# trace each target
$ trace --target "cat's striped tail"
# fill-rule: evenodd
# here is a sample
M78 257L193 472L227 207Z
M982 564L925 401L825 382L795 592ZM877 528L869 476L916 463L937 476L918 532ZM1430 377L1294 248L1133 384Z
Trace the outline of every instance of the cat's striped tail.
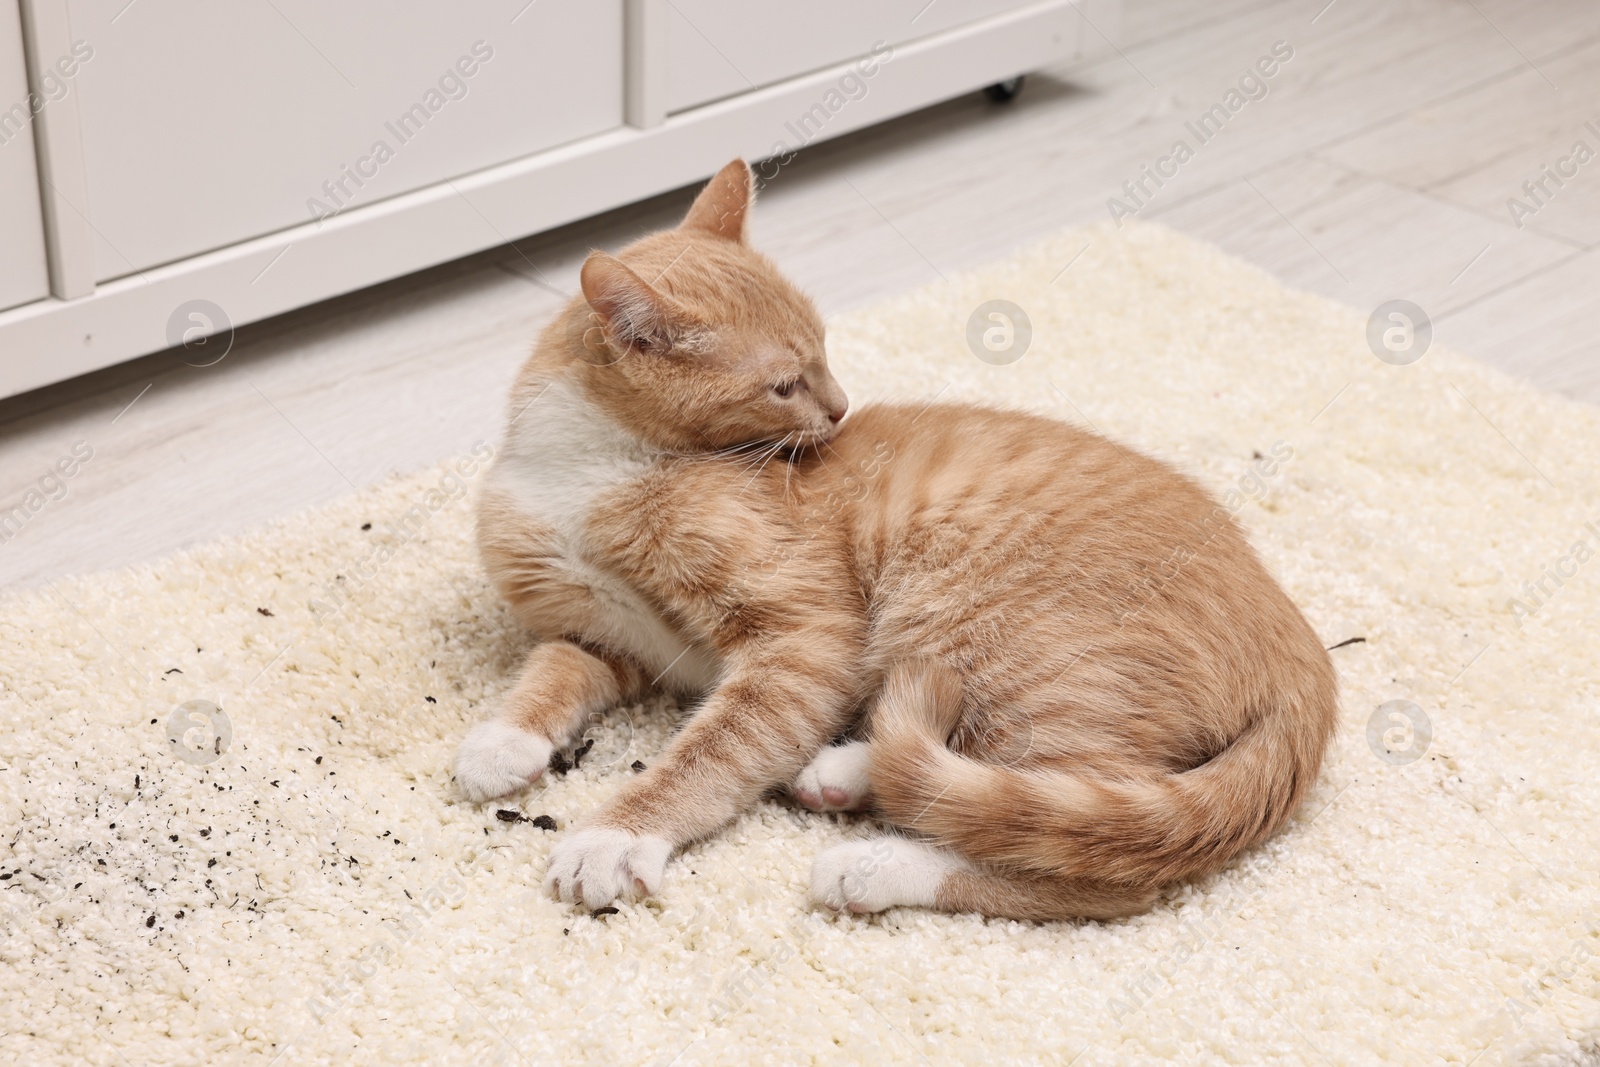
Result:
M1163 884L1220 868L1241 851L1265 839L1287 819L1313 784L1320 764L1323 737L1292 712L1261 717L1214 758L1191 771L1122 779L993 765L961 756L945 746L961 715L963 695L959 678L949 669L920 660L892 670L872 717L870 783L879 809L891 824L927 835L974 861L1042 873L1146 886Z

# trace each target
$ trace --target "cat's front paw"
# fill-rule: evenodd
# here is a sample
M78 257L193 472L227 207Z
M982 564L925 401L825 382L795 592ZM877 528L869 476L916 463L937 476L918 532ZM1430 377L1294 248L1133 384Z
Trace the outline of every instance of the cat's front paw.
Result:
M454 773L461 794L471 802L480 802L514 793L525 788L539 778L548 765L553 746L549 740L498 719L489 719L476 724L462 741L455 760Z
M825 747L799 775L792 788L797 800L812 811L858 811L870 806L872 801L868 773L870 762L870 747L866 742L851 742L843 745Z
M960 868L963 862L952 853L918 841L900 837L888 836L836 846L816 856L811 873L811 897L815 902L836 911L845 909L857 913L878 912L894 906L934 906L939 887L946 875Z
M640 899L652 895L659 889L672 848L668 841L659 837L637 835L613 828L593 828L578 831L554 846L544 888L561 901L569 903L580 902L591 909L602 907L617 899Z

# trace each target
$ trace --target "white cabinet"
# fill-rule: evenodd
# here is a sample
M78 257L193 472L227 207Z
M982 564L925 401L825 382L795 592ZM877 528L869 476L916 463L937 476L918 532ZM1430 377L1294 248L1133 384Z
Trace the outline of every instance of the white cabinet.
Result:
M31 96L26 75L19 10L13 0L0 0L0 310L44 298L48 293L48 275L32 125L35 111L51 102L46 96Z
M163 0L125 5L97 0L67 0L73 33L94 45L94 56L77 74L85 168L95 236L95 278L103 281L369 204L615 127L622 123L622 3L590 0L524 0L446 4L430 0L274 0L270 3Z

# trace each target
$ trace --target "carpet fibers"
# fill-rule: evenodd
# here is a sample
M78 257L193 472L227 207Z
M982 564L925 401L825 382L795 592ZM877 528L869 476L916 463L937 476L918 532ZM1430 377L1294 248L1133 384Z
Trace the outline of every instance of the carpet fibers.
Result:
M675 709L659 703L610 711L593 724L579 765L497 805L460 802L447 771L457 739L506 692L526 642L487 586L471 541L472 456L146 567L65 580L0 598L0 1052L25 1064L406 1063L740 1064L875 1063L1594 1064L1600 1060L1600 664L1591 637L1600 606L1600 414L1436 349L1405 367L1378 360L1367 342L1367 313L1287 290L1257 270L1153 225L1070 231L1000 262L831 322L831 360L853 400L942 397L1030 407L1090 426L1177 464L1223 496L1328 646L1342 678L1341 728L1314 795L1283 833L1221 874L1174 888L1152 912L1125 922L1029 924L899 909L873 918L833 917L806 904L813 855L872 826L769 801L672 863L658 898L595 917L545 899L538 889L552 844L662 749ZM1008 300L1027 313L1032 338L1014 363L976 359L966 336L975 307Z

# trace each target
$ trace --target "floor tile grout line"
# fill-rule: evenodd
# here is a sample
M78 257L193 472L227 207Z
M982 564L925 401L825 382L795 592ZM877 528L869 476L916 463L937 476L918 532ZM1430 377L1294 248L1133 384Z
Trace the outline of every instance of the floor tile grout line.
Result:
M1341 135L1311 147L1308 151L1321 151L1402 120L1419 108L1431 108L1460 99L1480 90L1527 73L1527 66L1519 62L1499 71L1483 76L1475 82L1418 102L1410 107L1355 131ZM1536 61L1542 62L1559 59L1600 42L1600 32L1537 57Z
M1151 217L1213 192L1242 177L1259 177L1265 172L1296 158L1312 156L1322 159L1321 152L1402 121L1419 108L1432 108L1461 98L1527 72L1525 64L1516 63L1503 70L1486 75L1468 85L1419 101L1404 109L1371 121L1357 128L1305 147L1287 155L1277 157L1275 161L1223 180L1172 201L1153 212ZM1559 57L1556 53L1573 51L1600 41L1600 33L1552 53L1540 56L1540 60ZM1377 177L1336 162L1336 165L1368 177ZM1392 183L1420 193L1427 191L1399 183Z
M1170 41L1180 36L1225 25L1230 21L1253 15L1274 7L1282 7L1287 12L1298 5L1282 0L1266 0L1249 6L1244 6L1185 25L1160 32L1155 37L1143 38L1129 43L1124 46L1128 51Z
M1538 74L1553 90L1560 91L1560 87L1530 58L1484 13L1476 0L1465 0L1487 25L1521 58L1524 64Z
M1327 167L1334 168L1394 190L1422 197L1437 205L1469 213L1514 233L1524 232L1522 228L1512 226L1504 219L1475 205L1445 197L1436 191L1437 185L1420 186L1407 183L1356 165L1352 165L1333 158L1318 150L1309 150L1303 155ZM1580 242L1534 229L1531 225L1527 228L1535 235L1577 249L1586 247Z
M1413 191L1433 202L1442 206L1451 207L1470 213L1505 228L1512 233L1522 233L1531 231L1534 235L1581 252L1587 247L1581 242L1535 229L1530 225L1526 230L1512 226L1504 220L1476 206L1447 199L1429 190L1418 190L1391 180L1363 174L1373 180L1382 181L1394 187Z
M1148 214L1149 220L1158 221L1182 208L1225 190L1230 186L1242 182L1248 184L1272 171L1296 162L1315 161L1398 191L1423 197L1443 207L1468 213L1498 226L1510 229L1504 221L1475 208L1436 197L1426 191L1325 158L1313 150L1308 149L1227 179L1218 181L1203 189L1153 209ZM1600 246L1600 241L1588 246L1550 236L1539 230L1535 235L1565 246L1570 253L1548 264L1544 264L1497 287L1432 316L1435 321L1455 314L1483 300L1574 260Z
M1589 250L1580 249L1550 263L1529 272L1525 275L1472 298L1447 310L1431 316L1432 320L1436 323L1443 319L1459 314L1488 300L1499 296L1538 277L1551 273L1590 254ZM1482 355L1475 357L1482 362L1488 362Z
M1510 159L1521 150L1513 145L1491 155L1475 163L1471 166L1419 185L1408 186L1424 193L1433 193L1451 184L1462 180L1500 162Z

